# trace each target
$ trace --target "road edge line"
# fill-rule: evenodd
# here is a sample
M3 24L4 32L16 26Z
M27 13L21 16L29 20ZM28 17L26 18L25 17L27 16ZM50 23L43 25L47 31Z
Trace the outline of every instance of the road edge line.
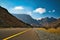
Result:
M17 36L23 34L28 31L32 29L27 29L24 31L20 32L8 37L3 39L3 40L7 40Z

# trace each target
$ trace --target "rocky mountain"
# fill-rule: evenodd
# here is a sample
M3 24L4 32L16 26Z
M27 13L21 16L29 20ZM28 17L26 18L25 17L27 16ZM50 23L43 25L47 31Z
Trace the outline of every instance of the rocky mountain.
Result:
M41 20L35 20L35 19L33 19L31 16L25 14L14 14L12 15L12 14L9 13L8 10L0 6L0 27L25 27L26 28L26 27L30 27L33 26L33 27L45 27L45 28L51 28L51 27L54 27L54 28L60 27L60 18L59 19L57 19L53 17L50 18L49 17L43 18ZM15 15L13 16L13 15ZM30 25L32 25L30 26ZM22 20L22 21L21 21Z
M0 6L0 27L29 27L30 25L25 23L22 21L18 19L14 16L8 12L8 10Z
M60 19L57 19L53 17L49 18L49 17L42 18L41 20L36 20L31 17L31 16L24 14L12 14L15 16L19 19L26 23L27 23L35 27L44 27L49 28L54 27L55 28L60 26Z
M60 18L58 19L56 19L58 20L50 24L52 28L53 27L56 27L54 28L60 27Z
M40 26L39 22L31 17L30 15L24 14L12 14L15 16L19 19L26 23L27 23L33 26Z
M39 22L42 26L42 27L51 28L51 27L56 28L60 26L60 19L58 19L51 17L52 18L47 17L45 18L40 19L42 20L38 20Z

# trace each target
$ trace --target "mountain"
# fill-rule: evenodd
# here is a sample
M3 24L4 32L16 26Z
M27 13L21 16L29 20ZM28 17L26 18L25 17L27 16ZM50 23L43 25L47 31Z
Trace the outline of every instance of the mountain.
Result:
M19 19L26 23L27 23L33 26L40 26L39 22L31 17L30 15L24 14L12 14L15 16Z
M57 19L57 21L55 21L55 22L51 23L52 26L51 27L55 27L55 28L60 27L60 18L59 19ZM52 24L53 24L53 25Z
M0 27L27 27L31 25L25 23L22 21L18 19L14 16L8 12L8 10L0 6Z
M58 19L51 17L52 18L47 17L45 18L40 19L42 20L38 20L39 22L42 26L42 27L51 28L51 27L56 28L60 26L60 19Z
M40 24L43 23L51 23L55 21L57 21L57 19L52 17L51 18L47 17L45 18L40 19L42 20L38 20Z
M51 28L51 27L55 28L60 27L60 18L57 19L53 17L49 18L50 17L43 18L40 20L36 20L31 17L31 16L24 14L13 14L13 15L8 12L8 10L0 6L0 27L22 27L23 28L30 27L34 26L32 27L40 27Z
M49 18L49 17L42 18L41 20L36 20L31 17L31 16L24 14L12 14L15 16L19 19L26 23L27 23L35 27L40 27L51 28L51 27L55 28L60 26L60 19L57 19L53 17Z

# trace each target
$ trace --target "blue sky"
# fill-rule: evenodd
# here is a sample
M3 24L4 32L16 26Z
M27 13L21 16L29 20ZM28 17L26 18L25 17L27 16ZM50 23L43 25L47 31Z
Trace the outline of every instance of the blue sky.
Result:
M12 14L27 14L31 16L35 19L38 19L46 17L51 17L60 18L60 0L0 0L0 6L4 7L5 8Z

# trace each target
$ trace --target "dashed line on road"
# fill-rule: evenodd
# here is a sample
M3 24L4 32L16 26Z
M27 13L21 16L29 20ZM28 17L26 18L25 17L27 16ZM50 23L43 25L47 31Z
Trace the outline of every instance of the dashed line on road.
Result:
M32 29L28 29L26 30L13 35L3 39L3 40L7 40L17 36L23 34L28 31Z

